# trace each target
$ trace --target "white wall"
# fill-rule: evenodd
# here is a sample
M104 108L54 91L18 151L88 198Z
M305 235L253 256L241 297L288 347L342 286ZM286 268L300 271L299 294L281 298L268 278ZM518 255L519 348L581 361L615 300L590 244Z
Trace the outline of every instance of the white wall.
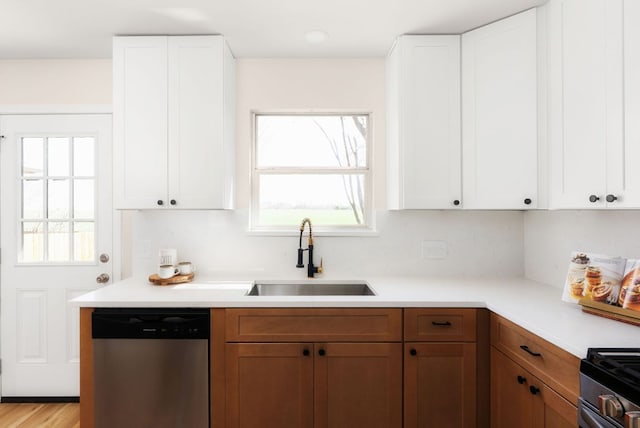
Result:
M112 95L111 70L111 59L71 60L0 60L0 105L55 105L78 104L111 104Z
M640 246L638 239L640 228L640 211L604 211L588 210L582 211L569 210L565 211L528 211L524 215L525 277L562 288L566 275L571 251L582 251L631 258L640 258Z

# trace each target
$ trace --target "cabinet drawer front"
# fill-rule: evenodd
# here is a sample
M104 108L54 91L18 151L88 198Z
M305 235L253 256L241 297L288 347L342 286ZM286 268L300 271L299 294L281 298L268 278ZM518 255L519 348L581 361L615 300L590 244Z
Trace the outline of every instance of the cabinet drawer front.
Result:
M472 308L468 309L452 309L428 308L426 309L406 309L404 318L405 322L405 332L404 336L406 341L461 341L472 342L476 340L476 322L477 310Z
M491 344L502 351L563 396L572 403L576 404L579 393L579 359L573 355L565 351L524 329L492 313L491 322Z
M402 309L226 309L225 333L226 341L231 342L274 342L346 341L355 342L402 341Z

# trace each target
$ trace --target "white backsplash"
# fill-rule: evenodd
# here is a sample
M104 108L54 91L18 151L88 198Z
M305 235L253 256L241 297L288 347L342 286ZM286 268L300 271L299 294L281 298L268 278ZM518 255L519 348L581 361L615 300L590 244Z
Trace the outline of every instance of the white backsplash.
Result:
M315 261L317 265L323 257L326 277L344 276L366 278L373 275L432 276L523 276L523 217L521 212L496 212L408 211L396 212L382 211L377 213L378 236L364 237L342 237L318 236L315 240ZM200 272L219 273L253 272L258 279L262 275L280 275L284 278L303 278L306 270L295 268L298 242L298 236L276 237L247 235L247 210L230 211L138 211L124 214L130 216L131 266L124 266L124 271L139 275L149 275L157 269L158 250L162 248L177 248L179 260L189 260L196 264ZM125 238L125 255L127 243Z
M529 211L524 213L524 248L525 277L559 287L563 287L571 252L576 250L629 258L640 258L640 244L638 239L640 228L640 210L621 211L589 210L589 211L565 210L561 211Z

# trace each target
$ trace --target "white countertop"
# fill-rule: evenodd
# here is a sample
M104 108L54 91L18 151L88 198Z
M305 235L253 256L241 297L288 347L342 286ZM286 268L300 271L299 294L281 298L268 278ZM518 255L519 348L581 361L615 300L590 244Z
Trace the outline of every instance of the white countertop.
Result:
M236 275L230 280L214 276L209 277L197 276L194 282L173 286L156 286L149 283L146 278L132 278L109 285L75 298L70 302L81 307L477 307L487 308L580 358L585 358L588 347L640 347L640 327L583 313L579 306L562 302L560 288L520 278L350 278L342 279L364 279L377 292L376 296L245 296L254 280ZM269 280L274 278L256 277L256 280Z

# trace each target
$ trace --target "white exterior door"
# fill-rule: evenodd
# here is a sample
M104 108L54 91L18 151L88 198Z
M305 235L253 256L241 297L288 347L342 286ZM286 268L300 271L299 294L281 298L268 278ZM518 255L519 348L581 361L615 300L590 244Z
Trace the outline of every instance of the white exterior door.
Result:
M111 116L94 114L66 115L0 115L0 133L4 136L0 148L0 174L1 218L0 241L2 252L0 268L1 308L0 354L2 359L2 397L57 396L79 396L79 322L78 309L71 306L69 300L97 287L97 277L103 274L113 276L112 227Z

